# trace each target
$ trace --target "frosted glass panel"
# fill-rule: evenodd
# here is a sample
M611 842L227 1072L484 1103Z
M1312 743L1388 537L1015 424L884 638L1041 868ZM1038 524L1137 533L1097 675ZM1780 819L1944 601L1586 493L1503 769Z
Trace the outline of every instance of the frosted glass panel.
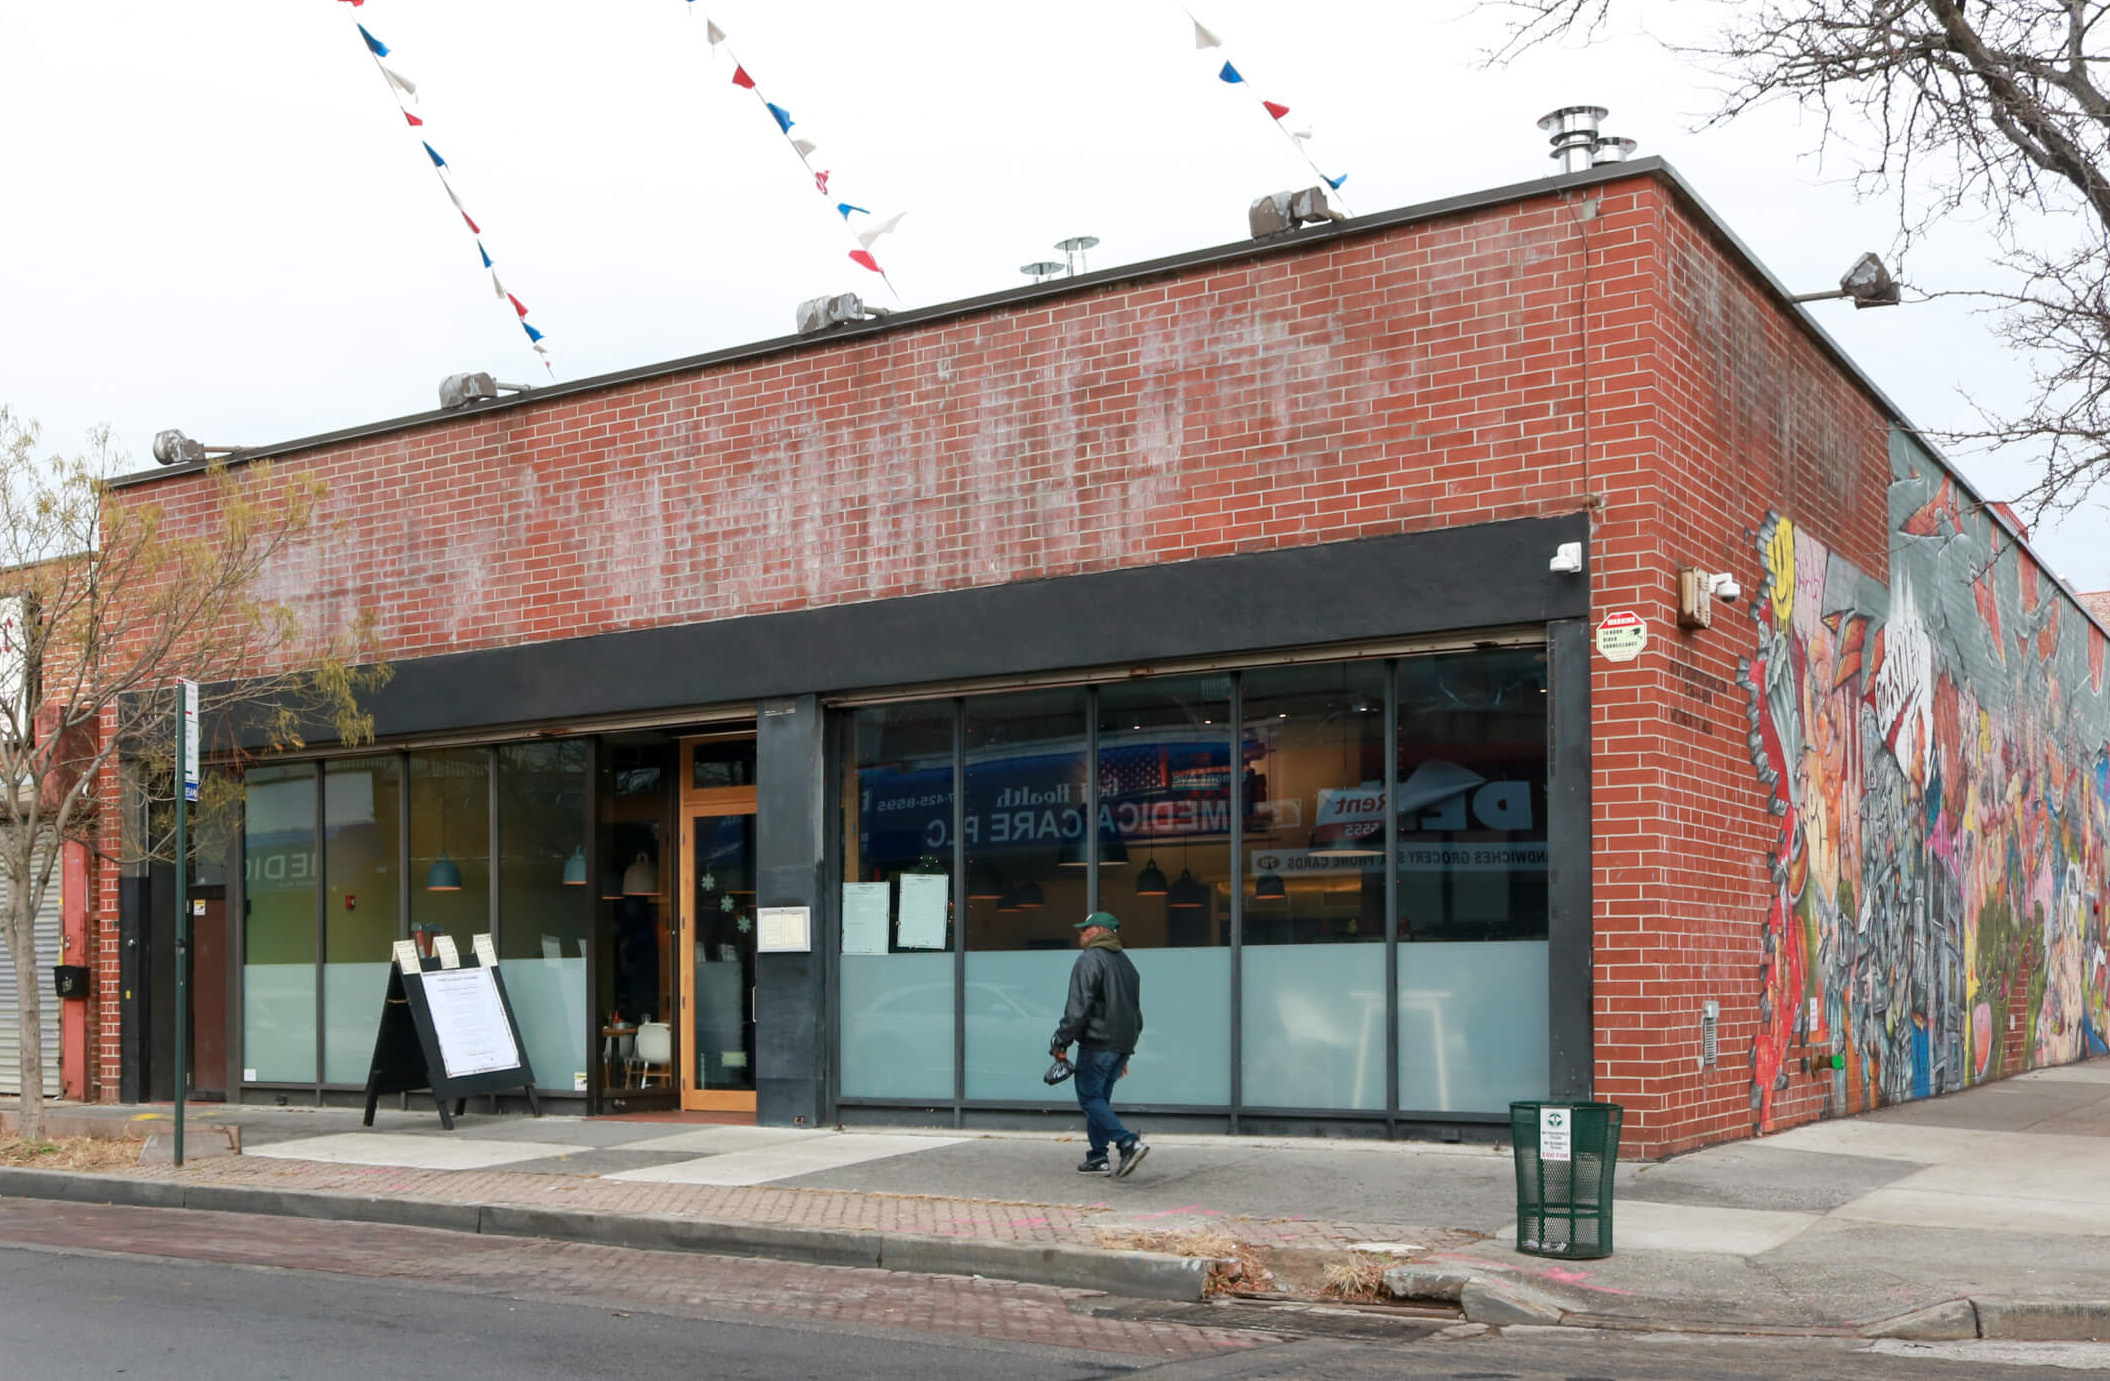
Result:
M1544 941L1402 944L1399 954L1401 1107L1403 1111L1503 1112L1513 1099L1541 1099L1548 1096L1548 944Z
M954 1079L954 956L948 952L841 956L840 965L841 1094L845 1097L952 1099ZM1042 1033L1040 1048L1045 1049L1047 1031Z
M1070 1097L1068 1089L1050 1090L1040 1080L1048 1065L1050 1040L1063 1008L1074 950L1012 950L968 954L966 958L966 1096L971 1099L1040 1100L1051 1097Z
M582 957L504 960L500 969L538 1088L561 1092L584 1091L578 1078L588 1069L586 1045L586 960Z
M313 964L272 964L247 964L243 971L244 1019L244 1059L255 1081L313 1083L315 1075L315 969Z
M1249 945L1244 946L1242 1060L1244 1105L1251 1107L1382 1110L1385 1103L1385 961L1381 944L1319 944Z
M391 966L390 962L371 963L331 963L324 965L324 995L326 1019L324 1083L366 1085Z
M1145 1029L1131 1063L1131 1073L1117 1087L1116 1102L1220 1106L1229 1104L1230 1068L1230 950L1226 948L1136 949L1126 951L1139 970Z
M1226 1105L1229 1097L1229 951L1225 949L1141 950L1127 950L1141 977L1145 1028L1128 1077L1118 1085L1115 1102ZM1039 1100L1049 1095L1040 1078L1047 1066L1049 1042L1063 1009L1076 950L970 953L967 957L967 1097L975 1099Z

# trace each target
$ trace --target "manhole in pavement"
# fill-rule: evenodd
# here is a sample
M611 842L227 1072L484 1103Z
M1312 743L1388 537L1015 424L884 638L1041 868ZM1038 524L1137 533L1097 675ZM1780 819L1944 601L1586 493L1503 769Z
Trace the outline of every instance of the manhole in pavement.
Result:
M1196 1327L1250 1331L1285 1336L1320 1336L1396 1342L1413 1342L1462 1321L1456 1314L1447 1317L1403 1316L1379 1307L1366 1308L1283 1303L1273 1304L1219 1299L1205 1302L1175 1302L1100 1298L1077 1303L1072 1307L1092 1316L1138 1322L1164 1322Z

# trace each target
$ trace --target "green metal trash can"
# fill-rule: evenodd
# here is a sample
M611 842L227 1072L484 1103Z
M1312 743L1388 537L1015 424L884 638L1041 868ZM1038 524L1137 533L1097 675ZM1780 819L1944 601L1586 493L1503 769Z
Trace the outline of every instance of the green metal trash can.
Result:
M1510 1104L1517 1192L1516 1245L1519 1252L1565 1259L1599 1258L1612 1254L1614 1182L1623 1109L1614 1103L1517 1101Z

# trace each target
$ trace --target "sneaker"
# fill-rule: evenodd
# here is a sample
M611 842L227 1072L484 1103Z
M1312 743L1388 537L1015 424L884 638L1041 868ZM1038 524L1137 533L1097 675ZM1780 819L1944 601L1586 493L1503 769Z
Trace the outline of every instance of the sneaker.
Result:
M1120 1148L1120 1159L1118 1165L1111 1173L1116 1177L1124 1177L1132 1173L1149 1152L1149 1147L1138 1137Z
M1075 1168L1079 1173L1090 1174L1110 1174L1109 1160L1104 1156L1093 1157L1089 1156Z

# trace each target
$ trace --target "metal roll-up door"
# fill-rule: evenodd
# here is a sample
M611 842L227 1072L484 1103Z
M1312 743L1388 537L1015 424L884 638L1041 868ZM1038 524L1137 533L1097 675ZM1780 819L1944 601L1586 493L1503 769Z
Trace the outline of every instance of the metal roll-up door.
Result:
M20 982L43 983L40 1018L44 1090L47 1097L59 1096L59 1001L50 990L49 970L61 962L62 927L61 882L59 871L55 870L35 922L36 971L25 977L15 973L4 946L0 943L0 1093L20 1094L21 1084L18 1000ZM8 884L0 880L0 900L6 897Z

